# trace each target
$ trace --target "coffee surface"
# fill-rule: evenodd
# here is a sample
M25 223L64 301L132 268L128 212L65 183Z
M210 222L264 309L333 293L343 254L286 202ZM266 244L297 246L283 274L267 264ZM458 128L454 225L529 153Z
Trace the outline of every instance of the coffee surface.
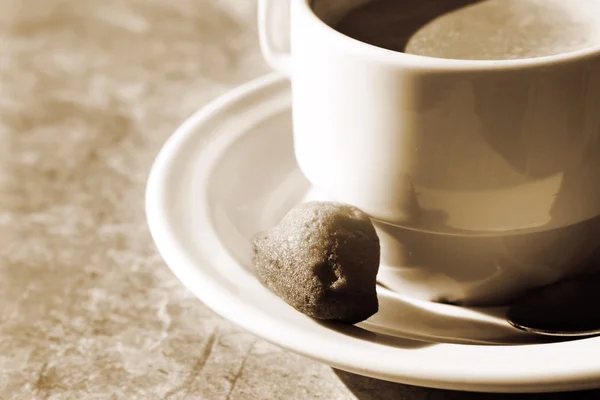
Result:
M495 60L529 58L567 53L600 44L600 0L393 0L375 0L347 12L333 27L349 37L383 48L430 57L475 60Z

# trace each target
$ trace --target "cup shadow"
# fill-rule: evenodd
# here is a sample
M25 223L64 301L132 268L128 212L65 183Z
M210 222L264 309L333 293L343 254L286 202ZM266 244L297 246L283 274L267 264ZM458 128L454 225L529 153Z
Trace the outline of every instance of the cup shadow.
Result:
M435 399L446 400L526 400L532 399L541 400L557 400L572 399L579 400L596 399L600 398L600 390L595 390L560 393L520 394L482 393L454 391L413 386L380 380L358 375L333 368L333 371L344 385L351 391L358 400L377 400L396 399L419 400L431 400Z

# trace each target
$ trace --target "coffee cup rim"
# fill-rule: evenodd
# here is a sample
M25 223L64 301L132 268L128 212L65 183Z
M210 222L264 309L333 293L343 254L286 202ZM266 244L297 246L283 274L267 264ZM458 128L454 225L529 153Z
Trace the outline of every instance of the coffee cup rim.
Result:
M335 43L335 47L342 47L355 54L359 54L385 62L402 65L416 69L423 69L440 70L462 72L460 71L509 70L544 68L544 67L561 66L583 62L600 57L600 44L569 52L553 55L528 58L523 58L504 60L470 60L441 58L405 53L387 49L366 43L348 36L336 30L324 22L314 11L311 6L312 0L294 0L301 4L300 11L315 25L315 29L319 29L325 37Z

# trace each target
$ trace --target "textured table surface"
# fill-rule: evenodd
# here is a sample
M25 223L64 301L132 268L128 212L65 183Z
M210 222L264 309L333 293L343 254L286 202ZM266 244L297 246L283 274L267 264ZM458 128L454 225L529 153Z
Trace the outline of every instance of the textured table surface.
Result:
M287 352L254 337L217 316L182 287L157 254L146 227L143 205L145 180L155 154L176 126L189 114L232 87L268 71L257 50L254 0L0 0L0 399L410 399L598 398L600 393L514 396L458 393L394 384L344 373Z

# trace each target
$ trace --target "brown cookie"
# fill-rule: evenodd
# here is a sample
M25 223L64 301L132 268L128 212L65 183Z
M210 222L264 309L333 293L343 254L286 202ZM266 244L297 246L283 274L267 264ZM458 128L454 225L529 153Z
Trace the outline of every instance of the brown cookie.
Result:
M260 282L297 310L314 318L352 323L356 323L366 319L378 311L378 302L376 292L376 276L379 268L380 246L377 234L368 216L355 207L332 202L312 202L302 204L289 211L278 226L257 235L252 240L254 255L253 260L256 273Z

